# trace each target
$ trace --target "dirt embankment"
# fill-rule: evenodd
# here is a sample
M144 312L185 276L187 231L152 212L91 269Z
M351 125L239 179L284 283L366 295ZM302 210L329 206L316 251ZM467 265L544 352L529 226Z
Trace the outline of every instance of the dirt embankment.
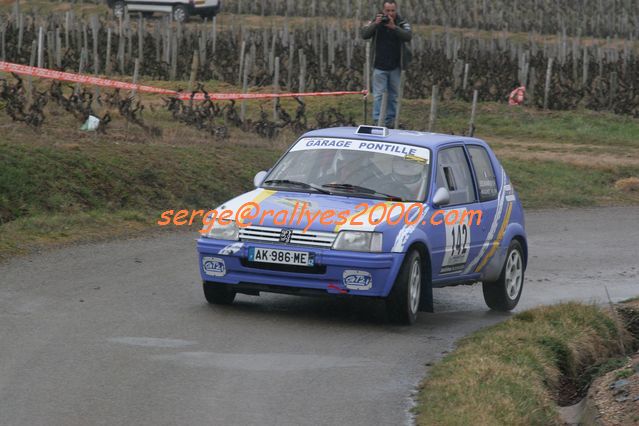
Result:
M608 373L596 379L591 386L587 398L582 423L587 424L608 426L627 425L639 425L639 351L637 351L624 366ZM635 338L635 342L639 342L639 300L631 303L621 305L618 309L628 330Z

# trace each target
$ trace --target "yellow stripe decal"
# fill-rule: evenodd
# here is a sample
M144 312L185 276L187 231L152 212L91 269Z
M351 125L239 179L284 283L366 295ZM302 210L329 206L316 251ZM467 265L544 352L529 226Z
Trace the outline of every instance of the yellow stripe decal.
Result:
M493 243L491 248L482 261L475 270L475 272L480 272L492 257L497 250L504 235L507 225L508 225L512 209L512 201L508 205L504 220L497 236Z
M259 205L261 202L268 198L276 193L277 193L277 191L271 190L263 190L251 201ZM240 218L240 223L244 223L241 220Z
M264 190L258 194L252 201L258 204L259 204L266 199L271 196L278 192L277 191L271 190Z

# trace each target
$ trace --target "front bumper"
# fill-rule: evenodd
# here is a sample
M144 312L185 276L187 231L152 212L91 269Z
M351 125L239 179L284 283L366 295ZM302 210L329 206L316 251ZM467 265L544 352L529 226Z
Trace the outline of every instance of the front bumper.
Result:
M345 294L374 297L384 297L388 296L403 261L404 253L365 253L333 250L321 248L247 242L233 242L200 237L197 242L200 273L203 281L238 285L238 288L253 288L262 291L285 292L289 288L290 292L309 293ZM271 248L309 252L315 254L315 266L311 268L292 267L268 264L256 264L248 261L248 247ZM345 278L353 275L370 278L370 282L366 281L364 286ZM215 263L224 262L215 271L205 270L204 263L212 259Z

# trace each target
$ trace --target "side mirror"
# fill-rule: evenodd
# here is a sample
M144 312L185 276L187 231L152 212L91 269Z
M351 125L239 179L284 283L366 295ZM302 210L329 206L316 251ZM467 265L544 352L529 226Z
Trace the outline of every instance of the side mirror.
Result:
M253 183L256 188L260 186L263 182L268 173L269 172L264 171L260 171L255 175Z
M441 187L439 188L438 188L433 198L432 203L434 207L439 207L450 203L450 193L447 188Z

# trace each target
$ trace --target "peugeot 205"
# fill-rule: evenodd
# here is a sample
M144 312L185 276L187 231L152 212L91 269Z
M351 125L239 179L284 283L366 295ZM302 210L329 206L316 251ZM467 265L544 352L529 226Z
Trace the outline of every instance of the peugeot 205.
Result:
M433 288L482 282L484 301L492 310L507 311L514 309L521 297L528 252L523 210L519 198L502 166L487 143L478 138L361 126L314 130L301 136L269 171L258 172L254 179L255 189L222 204L215 212L228 211L224 220L211 218L196 243L205 299L212 304L231 304L238 293L252 295L269 292L305 295L326 295L383 298L389 318L394 323L413 324L419 311L433 311Z

